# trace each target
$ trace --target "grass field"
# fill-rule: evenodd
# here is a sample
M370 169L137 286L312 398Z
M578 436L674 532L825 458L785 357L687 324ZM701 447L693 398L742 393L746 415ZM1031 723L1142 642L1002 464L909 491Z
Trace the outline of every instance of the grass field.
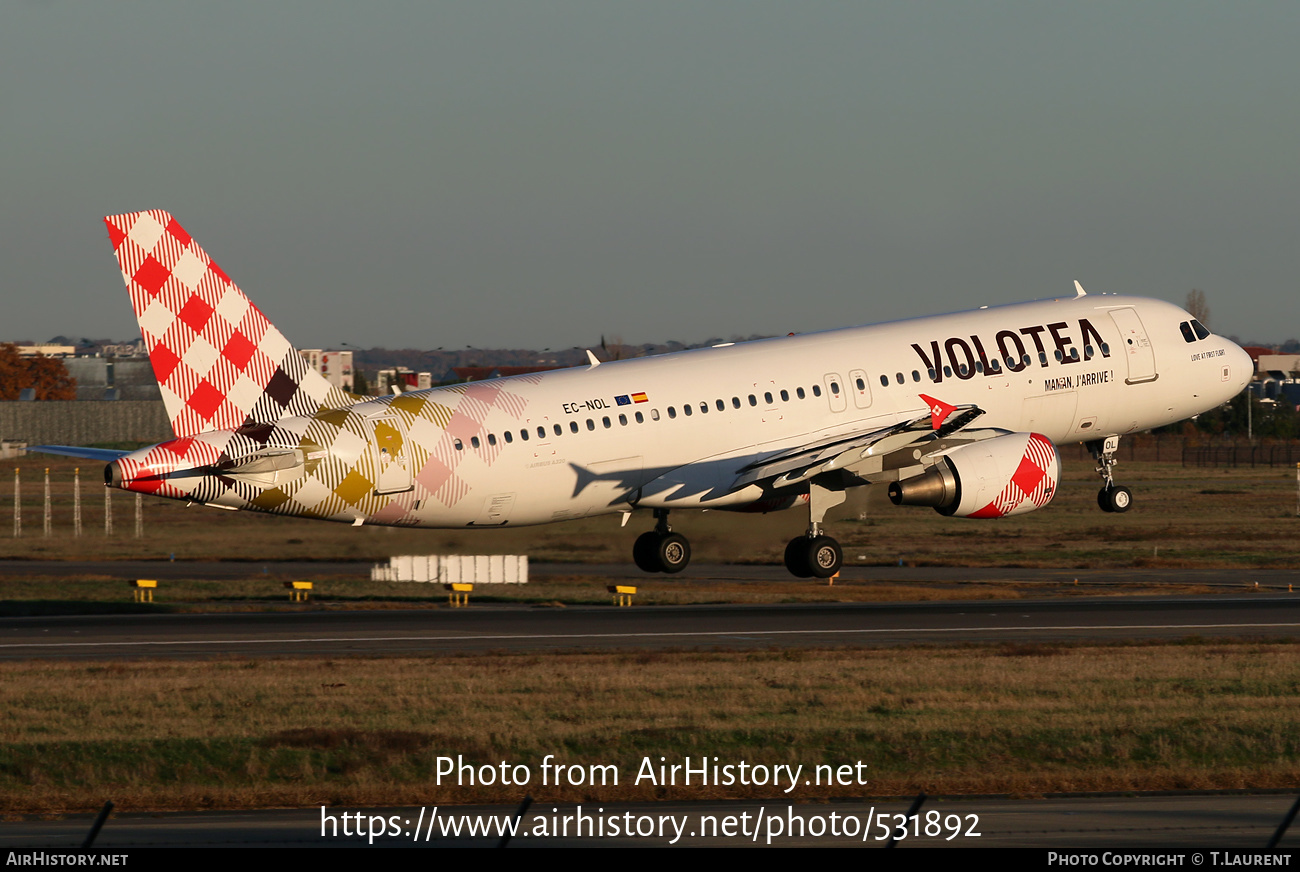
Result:
M1087 463L1068 463L1059 497L1043 511L996 521L947 519L928 509L893 507L880 494L848 504L829 530L843 543L848 565L1039 566L1068 568L1151 567L1290 567L1300 558L1295 470L1185 468L1171 464L1137 463L1120 466L1118 476L1136 492L1135 508L1123 515L1106 515L1096 508L1097 479ZM114 537L104 537L101 466L82 463L83 536L72 535L72 471L78 461L51 458L52 536L43 536L43 474L47 460L29 457L15 463L22 475L23 536L12 537L12 484L0 498L0 559L111 559L298 560L382 559L400 553L525 553L540 561L629 563L633 539L653 524L648 512L637 512L625 528L617 515L544 526L494 530L423 530L345 526L291 518L219 511L151 497L143 498L144 536L134 538L134 495L113 491ZM673 525L691 539L695 562L780 564L784 543L804 529L807 514L796 509L764 516L718 512L674 514Z
M426 658L0 664L0 807L8 812L87 811L112 798L121 811L178 808L514 802L527 791L537 799L594 801L780 796L801 800L838 796L1085 791L1293 787L1300 775L1300 647L1295 643L1187 643L1179 645L1083 646L1018 645L804 651L512 654ZM689 755L731 764L802 765L809 776L817 765L867 764L867 786L815 787L667 787L633 783L644 758L674 764ZM459 755L472 765L523 764L534 779L525 787L436 784L437 757ZM541 765L547 753L566 766L613 765L619 772L618 785L542 786Z

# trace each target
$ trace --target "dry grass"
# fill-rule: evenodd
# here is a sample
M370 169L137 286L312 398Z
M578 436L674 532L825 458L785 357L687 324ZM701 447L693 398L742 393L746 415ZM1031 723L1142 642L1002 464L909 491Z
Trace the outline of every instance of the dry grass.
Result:
M718 756L721 763L843 764L861 760L870 765L867 788L798 788L796 798L935 792L1015 792L1288 786L1300 776L1300 660L1295 643L1219 643L1125 646L1018 645L833 651L506 654L464 657L84 664L27 662L0 664L0 808L10 812L90 810L110 797L123 809L335 804L452 803L518 800L524 789L434 784L435 757L462 754L477 765L505 760L530 766L535 780L525 788L540 800L622 800L780 795L771 788L657 788L631 783L643 757ZM615 764L622 775L618 786L543 788L539 766L547 753L567 764Z

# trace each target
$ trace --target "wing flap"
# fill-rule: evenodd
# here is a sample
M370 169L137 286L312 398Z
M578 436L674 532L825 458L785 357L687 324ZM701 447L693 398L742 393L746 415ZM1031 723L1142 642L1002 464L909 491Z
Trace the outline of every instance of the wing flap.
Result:
M837 470L850 470L864 461L875 458L883 459L898 452L919 447L937 448L947 444L950 436L969 425L985 413L978 406L957 406L944 416L942 423L935 427L932 411L906 413L912 416L895 425L863 433L837 437L781 452L750 464L740 470L732 486L733 491L752 484L767 483L777 489L801 484L820 474Z

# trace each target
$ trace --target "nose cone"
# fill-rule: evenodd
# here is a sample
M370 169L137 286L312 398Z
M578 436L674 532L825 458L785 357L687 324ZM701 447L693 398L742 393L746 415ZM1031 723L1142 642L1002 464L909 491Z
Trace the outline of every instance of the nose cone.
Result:
M1241 388L1246 387L1253 379L1255 371L1255 364L1246 351L1232 343L1232 352L1235 356L1232 372L1233 376L1239 379Z
M1219 394L1220 402L1227 402L1239 395L1251 382L1254 376L1255 364L1247 352L1229 340L1220 337L1226 352L1223 362L1223 371Z

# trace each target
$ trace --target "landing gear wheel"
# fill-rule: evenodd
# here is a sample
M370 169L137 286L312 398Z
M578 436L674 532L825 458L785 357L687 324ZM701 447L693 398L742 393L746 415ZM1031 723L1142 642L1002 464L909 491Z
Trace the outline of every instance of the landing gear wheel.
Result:
M833 576L840 570L842 563L842 549L836 540L828 536L816 536L808 543L807 561L811 575L818 578L829 578Z
M1099 504L1105 512L1122 513L1128 511L1132 504L1133 494L1129 488L1121 486L1102 489L1098 496Z
M658 546L660 535L652 530L640 535L634 543L633 556L635 564L642 570L648 573L662 572L656 552Z
M809 564L809 556L808 549L811 540L806 536L800 536L793 539L787 544L784 555L784 562L788 571L797 578L810 578L812 574Z
M679 533L669 533L658 537L655 554L660 571L667 573L676 573L685 569L689 563L691 555L691 550L688 540Z
M1133 497L1129 488L1115 485L1113 470L1118 463L1115 456L1119 445L1119 435L1115 435L1087 442L1086 446L1097 463L1096 472L1103 478L1103 485L1098 494L1097 501L1102 511L1109 513L1122 513L1128 510L1131 505Z

